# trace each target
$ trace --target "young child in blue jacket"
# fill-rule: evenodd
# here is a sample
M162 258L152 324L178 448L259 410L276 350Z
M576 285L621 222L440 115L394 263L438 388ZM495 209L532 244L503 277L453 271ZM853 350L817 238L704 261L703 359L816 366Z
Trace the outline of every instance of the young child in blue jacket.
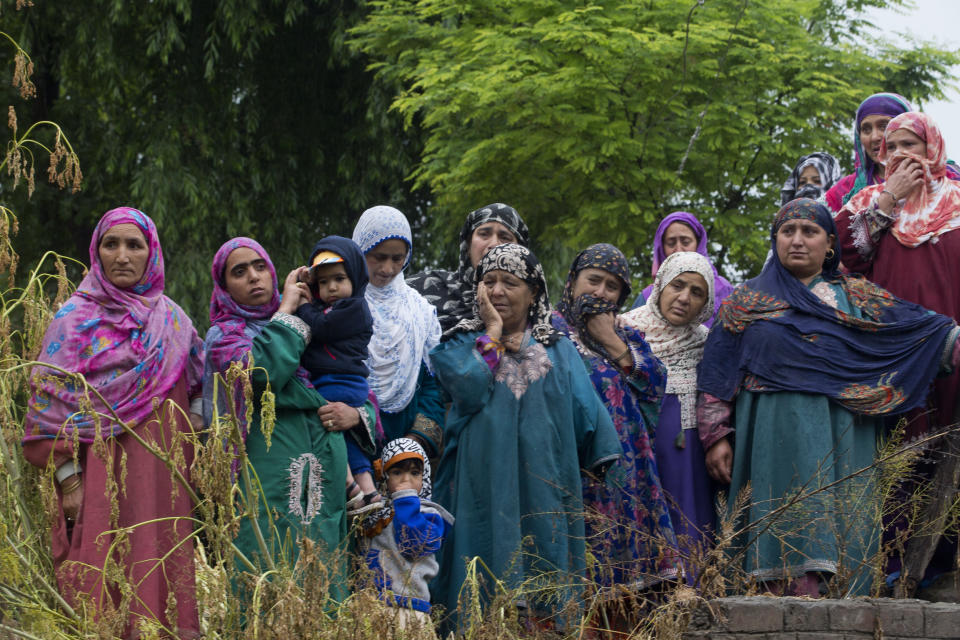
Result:
M422 629L432 629L430 597L428 584L438 571L437 555L455 520L443 507L431 501L430 461L420 444L409 438L400 438L389 442L384 448L380 460L381 485L389 498L383 507L379 507L364 519L361 531L360 547L366 564L385 604L396 609L395 625L401 630L416 624Z

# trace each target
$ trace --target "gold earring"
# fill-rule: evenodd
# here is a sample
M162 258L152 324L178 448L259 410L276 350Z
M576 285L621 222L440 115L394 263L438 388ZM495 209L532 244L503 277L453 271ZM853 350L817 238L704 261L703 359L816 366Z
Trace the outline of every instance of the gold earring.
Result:
M831 248L830 247L827 251L826 259L828 260L832 259L835 255L835 251Z

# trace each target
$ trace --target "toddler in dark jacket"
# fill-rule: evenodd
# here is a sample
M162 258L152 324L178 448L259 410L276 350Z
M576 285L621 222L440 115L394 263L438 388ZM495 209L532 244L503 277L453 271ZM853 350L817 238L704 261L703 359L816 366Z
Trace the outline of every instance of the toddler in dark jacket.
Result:
M373 319L364 296L368 280L366 262L359 248L352 240L338 236L328 236L319 241L314 247L304 279L309 285L314 300L300 306L295 313L311 327L311 339L300 359L318 393L328 402L341 402L360 409L361 416L369 394L367 359L369 342L373 332ZM346 440L350 474L347 491L351 507L356 507L379 498L373 479L371 461L356 441L348 434Z

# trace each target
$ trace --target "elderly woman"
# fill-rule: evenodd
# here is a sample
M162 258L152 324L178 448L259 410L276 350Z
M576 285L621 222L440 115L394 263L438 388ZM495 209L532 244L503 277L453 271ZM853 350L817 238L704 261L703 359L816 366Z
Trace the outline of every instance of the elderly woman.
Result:
M581 468L592 472L620 457L622 449L608 412L598 397L574 345L550 325L550 311L542 268L533 253L518 244L504 244L491 249L480 261L476 270L476 309L474 317L460 322L430 356L439 380L453 402L445 430L447 442L437 482L437 501L453 511L458 523L442 551L442 571L435 584L435 599L454 611L465 575L465 560L477 556L496 577L504 580L507 588L515 588L528 578L540 578L556 586L581 581L585 568L585 555ZM526 603L537 617L551 608L540 600Z
M639 590L678 574L675 558L676 540L661 485L651 437L666 379L666 368L652 353L640 332L629 326L617 326L615 315L630 295L630 276L626 258L620 250L609 244L595 244L578 254L571 267L561 300L552 316L552 325L571 339L587 365L594 387L607 408L620 439L622 458L608 469L604 481L587 475L584 480L587 537L598 566L591 572L600 586L624 585L633 590ZM623 618L619 629L630 632L637 621ZM606 614L612 624L619 612L613 607Z
M529 245L529 234L526 224L512 207L501 203L493 203L470 213L460 231L459 266L458 271L432 270L413 275L408 280L408 284L416 290L436 308L442 331L446 332L462 320L472 316L474 301L474 271L480 259L492 247L506 243L518 243L525 247Z
M848 476L873 464L882 417L924 405L928 387L939 370L956 362L956 325L951 319L900 299L859 276L846 276L837 271L836 229L828 209L814 200L798 199L779 210L771 229L773 256L759 276L739 286L728 300L706 345L698 383L702 393L698 414L701 439L707 450L707 467L717 480L730 484L731 498L749 484L753 497L743 516L755 526L745 534L751 541L744 557L747 572L756 579L776 581L779 591L792 579L791 592L817 596L819 577L843 569L851 592L866 591L879 523L866 515L870 475Z
M816 152L802 156L785 182L781 190L780 207L799 197L818 199L841 178L840 167L836 159L830 154L823 152Z
M162 454L177 462L181 477L188 478L194 450L182 436L201 424L198 414L186 420L186 411L199 412L200 379L202 370L201 343L191 322L181 308L164 295L164 260L156 228L151 218L133 208L123 207L106 212L97 225L89 246L90 269L73 296L57 312L46 333L39 361L52 367L36 366L31 382L34 391L25 421L24 456L36 466L55 469L59 510L51 534L52 554L60 590L70 604L90 603L98 613L110 612L124 604L112 633L132 638L158 622L167 635L186 638L199 636L195 591L190 498L184 488L176 488L168 467L140 441L167 443ZM125 601L117 577L104 570L119 565L133 597ZM71 374L83 375L90 389L78 384Z
M374 320L374 332L368 348L369 385L379 404L381 422L386 442L402 437L411 437L422 445L430 458L438 458L443 448L444 407L441 392L428 366L428 353L439 341L441 332L436 310L404 280L403 271L410 262L412 251L412 234L406 217L397 209L387 206L375 206L365 211L356 224L352 238L365 256L369 278L365 297Z
M667 257L678 252L696 252L709 260L708 247L708 240L705 228L693 214L679 211L666 216L659 225L654 238L654 251L652 267L652 274L655 278L662 264ZM719 274L716 268L710 263L714 284L714 301L711 313L703 324L709 329L723 301L733 290L733 286ZM650 296L655 285L651 284L642 291L633 304L633 309L641 308Z
M681 551L685 560L695 559L704 553L712 538L711 532L715 518L713 503L714 489L705 467L704 452L697 438L689 436L696 426L697 367L701 358L708 331L704 325L714 309L714 283L712 266L704 256L693 252L680 252L669 255L659 269L650 296L645 305L624 315L621 322L642 333L653 352L667 367L666 393L656 427L656 457L674 528L680 540Z

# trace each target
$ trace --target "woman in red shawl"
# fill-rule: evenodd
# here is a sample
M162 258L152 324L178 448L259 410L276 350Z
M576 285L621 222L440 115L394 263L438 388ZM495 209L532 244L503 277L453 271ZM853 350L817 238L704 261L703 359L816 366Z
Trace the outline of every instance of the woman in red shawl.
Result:
M950 233L960 227L960 184L947 176L947 156L940 130L928 114L908 111L892 119L886 128L878 159L886 164L886 182L862 189L842 208L836 219L843 263L850 271L862 273L874 282L899 297L960 321L960 289L944 285L943 277L960 272L960 234ZM909 424L907 435L913 438L929 430L928 420L937 425L947 424L951 417L960 378L955 374L936 381L932 398L935 412L931 415L919 415Z
M111 633L133 638L159 623L164 635L191 639L199 635L195 590L190 498L161 460L141 445L127 429L160 449L173 460L186 479L194 451L177 436L199 424L202 345L189 317L164 294L164 262L156 228L151 219L136 209L124 207L106 212L95 229L89 248L90 270L72 297L58 310L45 335L40 360L52 367L36 366L31 382L33 393L25 421L24 456L35 466L55 469L59 510L51 532L52 556L61 593L75 609L92 611L100 623L112 624ZM88 392L62 371L82 375L93 391ZM122 588L111 574L118 565L131 589Z

